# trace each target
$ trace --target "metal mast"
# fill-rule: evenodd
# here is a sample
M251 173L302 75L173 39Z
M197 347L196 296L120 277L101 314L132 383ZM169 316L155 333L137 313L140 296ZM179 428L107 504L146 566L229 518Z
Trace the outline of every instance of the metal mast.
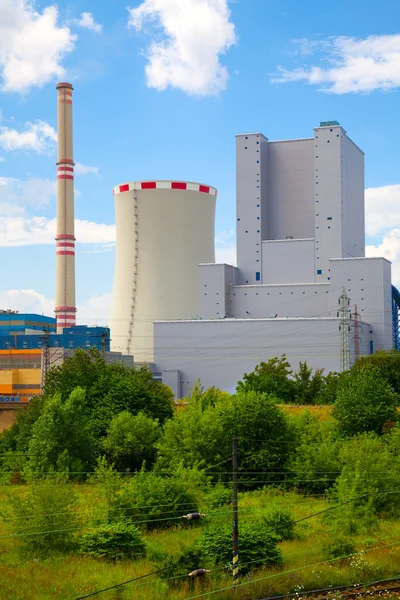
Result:
M340 368L342 372L348 370L350 367L350 344L349 340L350 322L350 316L349 309L350 301L347 295L346 289L343 286L342 290L342 294L339 299L339 306L338 317L340 317L340 323L339 327L341 343L340 354Z
M353 314L354 324L354 334L353 338L354 346L354 360L356 361L359 359L360 355L360 329L359 324L360 314L358 313L358 309L357 305L355 305L354 316Z
M74 326L76 322L75 277L75 242L74 219L74 171L73 148L72 111L72 84L63 82L57 85L58 103L58 149L57 172L57 223L56 246L56 302L55 311L57 323L57 333L62 333L64 328Z

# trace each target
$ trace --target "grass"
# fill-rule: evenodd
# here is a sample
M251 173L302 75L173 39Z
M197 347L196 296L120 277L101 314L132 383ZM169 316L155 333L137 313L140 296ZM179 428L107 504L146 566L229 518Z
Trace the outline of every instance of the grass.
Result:
M328 421L333 419L332 414L333 409L333 405L309 405L305 406L301 405L294 405L280 404L281 407L285 413L295 416L303 414L305 410L310 412L317 420L322 421Z
M232 586L231 575L216 569L204 579L191 582L184 578L181 584L173 586L155 576L127 585L123 591L109 591L95 596L101 599L148 600L152 599L183 600L202 593L215 600L226 600L236 597L246 600L304 590L355 583L393 576L398 573L400 562L400 545L382 548L392 541L400 541L400 523L390 520L382 520L377 531L352 538L358 551L365 549L365 553L345 561L324 562L324 546L330 538L322 515L298 524L296 540L280 543L285 561L281 567L259 569L240 582L246 583L252 580L261 580L239 588L241 594L234 596L232 589L210 596L206 592ZM185 522L171 529L155 531L145 535L149 546L148 558L142 560L115 563L72 555L53 556L46 559L36 557L23 557L20 552L20 541L15 538L0 538L0 600L11 600L67 600L147 574L159 569L163 555L178 553L182 548L193 544L207 525L207 519L199 526L192 526ZM239 506L240 522L252 521L260 517L267 509L283 507L289 508L296 520L319 511L327 506L327 500L301 496L294 492L258 491L240 494ZM0 537L12 533L12 520L3 520L12 516L11 499L15 494L26 495L29 490L28 486L0 487ZM76 486L79 496L79 511L88 516L101 502L96 487ZM219 520L231 521L230 506L215 510ZM195 569L203 565L192 565Z

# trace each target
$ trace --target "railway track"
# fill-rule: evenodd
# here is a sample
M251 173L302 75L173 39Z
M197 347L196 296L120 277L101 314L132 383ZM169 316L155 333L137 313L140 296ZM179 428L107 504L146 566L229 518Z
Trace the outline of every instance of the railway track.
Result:
M344 599L349 599L360 598L366 596L370 597L394 594L400 594L400 576L398 577L377 581L366 584L360 584L327 588L307 591L297 592L279 596L259 598L258 600L294 600L306 598L310 600L325 600L331 597L340 597Z

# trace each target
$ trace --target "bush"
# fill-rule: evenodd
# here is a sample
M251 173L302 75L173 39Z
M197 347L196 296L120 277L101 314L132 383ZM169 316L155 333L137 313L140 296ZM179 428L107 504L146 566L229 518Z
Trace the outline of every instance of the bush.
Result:
M243 523L240 527L240 550L239 573L244 574L250 572L258 567L266 565L276 565L281 563L282 559L281 551L277 548L278 537L260 524L250 524ZM228 568L232 568L232 529L230 525L224 524L219 524L209 528L202 534L197 543L203 554L211 566L220 565L224 565Z
M356 553L356 549L355 545L351 539L342 536L341 538L340 536L335 539L331 540L327 543L323 545L323 556L327 559L337 559L347 557Z
M167 478L142 470L129 482L120 495L116 503L116 507L121 509L132 521L143 524L147 529L169 527L174 524L178 524L181 517L189 512L198 512L198 501L181 480L174 478Z
M211 509L219 508L231 504L232 500L232 491L219 482L213 488L206 496L206 505Z
M28 497L24 499L14 498L12 502L16 518L14 522L15 529L14 533L20 537L24 550L44 556L52 552L65 552L73 548L73 536L78 524L75 510L76 498L72 487L61 480L57 480L53 477L33 482Z
M135 471L141 468L144 461L150 465L154 462L156 455L156 443L160 435L160 428L157 419L153 419L140 412L135 416L128 411L123 411L115 416L112 420L108 429L106 438L104 440L104 448L107 454L115 464L118 470L126 470Z
M133 559L139 558L145 556L146 552L146 546L139 529L134 524L124 521L109 523L101 525L93 531L88 532L82 535L79 540L80 553L89 556L113 560L117 560L126 558Z
M180 550L180 551L170 555L163 561L162 568L166 569L165 573L160 577L165 578L177 578L176 580L172 580L168 582L173 585L180 585L182 582L182 577L187 576L191 572L196 569L202 568L202 553L199 547L195 546L191 546Z
M344 379L337 392L337 399L334 406L333 416L337 419L340 432L346 436L350 436L360 433L371 431L382 434L384 426L389 421L394 423L397 419L397 406L399 399L398 395L392 392L390 385L385 381L376 369L365 367L358 372L350 374Z
M263 517L262 521L265 528L269 529L281 540L293 540L295 537L295 521L288 510L278 508L270 511Z

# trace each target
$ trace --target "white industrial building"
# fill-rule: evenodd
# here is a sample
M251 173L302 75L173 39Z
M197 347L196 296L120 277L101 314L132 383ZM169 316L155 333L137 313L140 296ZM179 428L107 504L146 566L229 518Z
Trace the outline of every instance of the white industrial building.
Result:
M314 368L339 371L341 352L338 312L338 300L344 286L350 299L350 308L357 304L360 320L357 330L361 355L398 345L398 318L399 294L391 283L391 264L385 258L365 258L364 191L364 155L337 122L328 122L316 127L312 138L271 142L260 133L239 135L236 139L237 168L237 267L205 261L198 266L198 315L188 320L182 314L175 320L159 320L154 323L154 368L172 388L178 398L188 395L198 378L204 387L216 386L227 391L234 391L238 380L260 362L285 353L293 368L297 369L299 361L305 361ZM350 320L349 342L350 360L354 359L354 321ZM197 230L193 223L192 234Z

